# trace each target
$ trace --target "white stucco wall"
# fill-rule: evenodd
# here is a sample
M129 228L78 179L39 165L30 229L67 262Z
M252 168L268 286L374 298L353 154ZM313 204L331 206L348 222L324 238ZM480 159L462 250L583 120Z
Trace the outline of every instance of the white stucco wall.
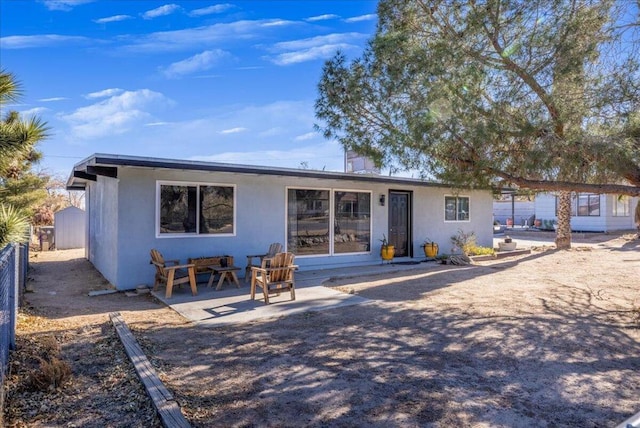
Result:
M379 263L380 239L383 233L387 233L388 203L383 206L378 203L380 194L388 195L389 189L413 192L412 230L413 256L418 259L425 258L420 245L427 236L440 244L441 253L451 252L450 237L461 229L466 232L475 231L479 245L491 246L493 237L492 222L492 197L489 191L460 192L457 196L468 196L470 200L470 220L466 222L444 222L444 196L453 194L445 188L414 186L392 186L381 183L296 177L288 177L127 167L118 167L118 180L100 177L98 183L92 184L90 206L102 204L102 213L93 220L96 230L91 233L92 261L108 280L121 289L129 289L141 284L153 284L154 271L149 262L149 250L156 248L168 259L179 259L185 263L187 258L218 255L233 255L237 266L244 268L246 264L246 255L264 253L272 242L286 243L286 192L288 187L344 190L371 191L372 227L372 252L365 254L296 257L296 263L303 269L317 269L359 264ZM236 236L210 236L156 237L156 184L157 180L168 181L228 184L236 186ZM105 233L117 231L117 239L105 239ZM104 185L105 179L114 182L111 186ZM94 187L101 190L96 198ZM118 228L113 224L113 219L118 220Z
M89 184L90 190L86 193L89 197L86 202L87 206L89 244L88 249L88 258L110 283L116 285L119 280L117 275L118 269L118 226L118 180L99 176L96 181Z

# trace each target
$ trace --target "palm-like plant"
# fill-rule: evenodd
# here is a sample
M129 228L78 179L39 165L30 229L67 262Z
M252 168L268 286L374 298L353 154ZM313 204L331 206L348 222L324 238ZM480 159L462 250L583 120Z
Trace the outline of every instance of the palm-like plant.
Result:
M0 249L10 242L24 242L29 225L28 210L33 208L46 196L46 192L40 191L41 181L30 171L31 165L42 157L35 147L37 143L47 137L49 128L39 117L33 117L23 120L16 111L8 111L0 120ZM0 109L9 103L17 101L22 94L22 89L15 76L4 70L0 70Z
M0 250L8 244L12 242L28 242L29 220L22 212L10 205L0 204Z
M35 149L36 144L47 137L49 129L44 121L37 117L31 117L26 120L22 120L17 112L13 111L9 111L4 117L0 118L0 172L4 172L8 169L10 169L17 159L31 160L39 158L39 154ZM0 70L0 107L10 102L14 102L21 96L22 92L21 88L14 75L3 70Z

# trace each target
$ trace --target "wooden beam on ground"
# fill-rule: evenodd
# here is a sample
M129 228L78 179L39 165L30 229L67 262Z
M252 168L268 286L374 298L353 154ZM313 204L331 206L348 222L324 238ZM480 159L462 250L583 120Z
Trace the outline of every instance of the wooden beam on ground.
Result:
M156 372L138 344L130 330L119 312L110 313L110 318L131 361L148 394L151 398L156 409L162 421L164 427L171 428L190 428L191 426L182 413L171 392L167 389L159 378Z

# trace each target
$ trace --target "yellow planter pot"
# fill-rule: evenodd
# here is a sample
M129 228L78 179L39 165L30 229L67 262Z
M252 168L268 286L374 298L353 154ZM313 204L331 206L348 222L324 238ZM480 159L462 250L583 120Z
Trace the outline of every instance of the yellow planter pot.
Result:
M394 256L395 250L394 246L392 245L381 246L381 258L386 261L392 260Z
M438 244L434 243L424 244L424 252L426 257L429 258L434 258L437 256L438 252L439 249Z

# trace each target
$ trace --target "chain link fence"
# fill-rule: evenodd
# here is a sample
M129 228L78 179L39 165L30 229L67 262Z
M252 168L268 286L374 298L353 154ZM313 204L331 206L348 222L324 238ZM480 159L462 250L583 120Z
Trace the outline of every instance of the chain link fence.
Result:
M10 350L15 349L15 336L18 308L22 301L26 285L28 265L28 253L29 249L27 244L11 244L0 250L0 423L4 409L4 384Z

